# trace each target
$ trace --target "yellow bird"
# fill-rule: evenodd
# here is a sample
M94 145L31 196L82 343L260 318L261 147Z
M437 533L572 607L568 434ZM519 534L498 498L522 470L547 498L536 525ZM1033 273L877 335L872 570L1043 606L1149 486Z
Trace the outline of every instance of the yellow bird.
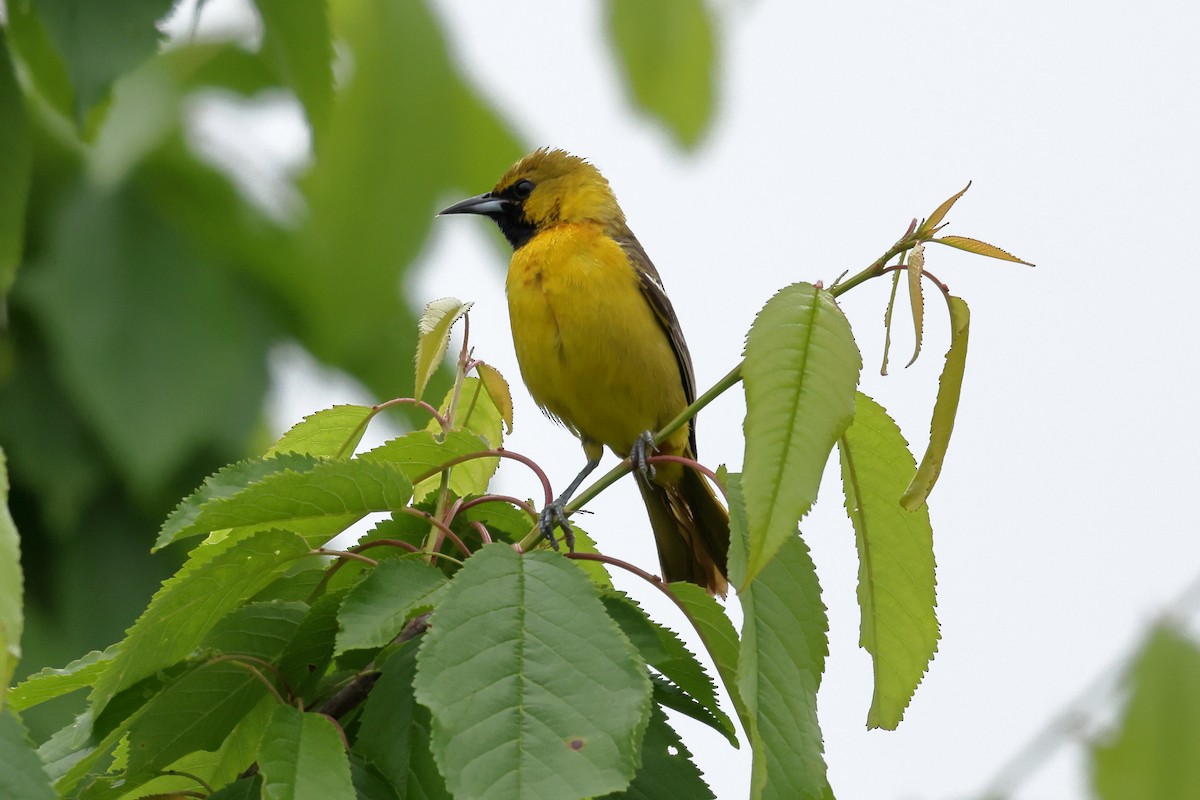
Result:
M601 459L604 446L640 465L638 484L650 516L665 581L689 580L720 596L727 591L726 564L729 541L729 516L702 475L673 461L650 469L644 462L652 431L660 430L695 399L695 382L690 356L677 318L656 269L629 228L606 178L589 162L560 150L538 149L510 167L492 191L454 204L440 214L479 214L493 219L513 248L506 284L513 340L522 376L535 402L580 438L588 463L574 481L542 515L542 527L553 544L553 527L560 521L570 536L561 508ZM695 418L659 445L658 452L696 458Z

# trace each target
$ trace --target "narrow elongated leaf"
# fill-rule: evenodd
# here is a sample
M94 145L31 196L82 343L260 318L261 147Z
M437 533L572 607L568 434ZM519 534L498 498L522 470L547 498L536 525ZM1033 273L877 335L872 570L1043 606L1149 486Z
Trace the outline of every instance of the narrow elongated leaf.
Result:
M0 712L0 797L24 800L54 800L57 796L31 742L21 724L13 714Z
M949 235L930 240L932 241L972 253L1030 266L1036 266L1030 262L1025 261L996 246L969 237Z
M936 650L939 634L935 610L935 564L930 520L924 503L911 513L898 504L916 464L898 427L882 407L866 395L858 393L855 418L839 442L846 510L854 526L859 557L858 597L861 613L860 645L872 655L874 694L867 720L868 727L896 729Z
M892 277L892 285L888 303L885 310L884 317L885 336L880 374L886 377L891 345L891 335L893 315L900 279L900 271L895 271Z
M410 558L384 560L361 582L351 590L341 605L338 615L339 631L336 642L335 655L354 649L367 649L381 647L394 639L411 616L432 606L445 588L447 581L442 572L421 561Z
M119 645L112 645L104 651L93 651L61 668L46 668L30 676L11 690L7 697L7 705L13 709L19 711L93 685L100 675L105 671L117 652Z
M823 798L827 785L822 736L817 716L816 697L828 651L827 636L828 625L814 566L802 540L797 534L787 541L757 580L739 593L744 619L738 665L738 685L752 721L748 729L753 750L751 797L799 800Z
M505 425L506 432L511 435L513 428L513 404L510 387L507 381L497 369L489 364L482 362L477 362L475 366L476 371L494 405L497 409Z
M1149 798L1188 798L1200 796L1200 759L1195 758L1200 740L1200 650L1193 641L1169 627L1161 626L1152 633L1131 675L1132 693L1115 737L1092 747L1092 781L1098 800L1141 800Z
M262 54L275 68L302 103L315 139L323 139L333 103L333 52L326 0L253 0L263 21Z
M711 800L715 797L692 760L692 756L661 710L656 707L652 709L651 717L642 745L642 766L634 780L625 791L605 796L602 800Z
M668 585L668 589L682 605L688 618L699 635L715 665L736 712L743 727L748 730L750 721L740 694L737 681L737 671L739 640L735 629L719 603L703 589L693 583L677 582Z
M418 337L415 361L415 388L414 397L420 399L429 380L441 365L450 340L450 332L453 325L458 319L465 315L473 304L450 297L432 301L427 304L418 322Z
M964 188L964 189L956 193L941 204L921 225L918 229L917 233L927 233L931 231L939 225L953 206L965 193L972 186L970 181Z
M8 49L6 29L0 27L0 301L6 296L12 284L21 256L24 238L26 200L28 193L32 164L29 127L25 112L24 100L15 75L13 62Z
M684 147L695 147L712 118L716 39L708 5L700 0L679 0L667 3L647 3L636 0L609 0L609 33L621 58L620 64L636 104L663 122Z
M908 259L907 277L914 330L914 352L906 366L911 366L917 359L920 353L923 336L923 321L924 303L922 273L924 262L924 246L921 242L912 249Z
M21 654L20 644L24 621L23 608L23 575L20 563L20 544L17 529L8 509L9 485L5 452L0 448L0 711L4 709L6 693Z
M158 548L178 539L228 528L269 525L291 526L307 523L318 523L314 545L322 543L330 534L370 512L405 509L411 497L411 486L401 470L392 464L375 460L353 459L348 461L323 461L302 472L287 470L268 475L230 496L211 500L198 507L193 520L181 527L165 526L156 543ZM319 523L330 521L333 531L323 531Z
M951 330L951 340L942 374L939 380L939 387L932 416L930 440L919 467L900 500L901 507L913 512L924 503L940 474L953 429L962 387L969 335L970 313L966 302L958 297L948 296Z
M743 479L750 536L745 575L734 579L740 588L746 586L795 532L797 521L806 513L816 498L821 476L833 445L852 419L861 360L848 322L830 294L807 283L796 283L778 292L758 314L748 335L742 372L747 404L744 428L746 439Z
M430 709L433 719L433 753L455 797L581 799L622 789L633 779L650 708L651 687L641 658L605 612L594 588L579 569L557 554L541 551L520 555L507 545L495 544L479 549L458 573L432 616L418 656L418 670L414 685L418 701Z
M264 455L268 457L284 453L293 453L313 456L342 458L349 457L357 446L366 430L368 422L376 412L370 406L350 405L338 405L309 415L290 429Z
M218 543L201 545L192 552L187 563L163 585L128 633L115 658L97 683L90 697L93 707L99 710L119 691L188 656L222 617L262 589L290 567L293 561L309 552L309 544L291 532L272 530L232 535Z
M258 762L264 778L262 793L263 800L355 800L355 793L351 782L349 762L341 737L332 720L320 714L303 712L283 704L276 709L260 748Z

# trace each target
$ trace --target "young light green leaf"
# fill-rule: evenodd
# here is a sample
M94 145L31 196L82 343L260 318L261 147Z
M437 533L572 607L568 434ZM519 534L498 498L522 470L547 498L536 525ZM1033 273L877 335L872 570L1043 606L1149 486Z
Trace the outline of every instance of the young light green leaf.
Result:
M908 285L914 330L914 353L905 367L911 366L917 359L920 353L923 335L923 320L924 304L922 274L924 263L924 244L919 242L913 248L909 255L907 271Z
M0 766L0 797L28 800L54 800L58 796L51 785L50 780L24 728L15 715L7 713L0 713Z
M880 374L886 377L891 344L891 331L894 308L900 280L900 271L895 271L892 276L892 285L888 303L886 307L884 316L885 336Z
M1196 745L1200 740L1200 650L1191 639L1166 625L1153 631L1130 676L1132 692L1115 736L1094 744L1091 749L1093 786L1098 800L1140 800L1144 798L1183 798L1200 797L1200 760L1195 758Z
M743 479L750 536L746 572L738 591L754 579L784 543L794 536L797 522L814 503L824 468L834 444L852 419L861 361L849 323L830 294L807 283L796 283L778 292L759 313L748 334L742 373L747 405L744 427L746 442Z
M420 399L429 380L440 366L449 343L450 330L454 323L470 309L473 303L461 301L455 298L443 298L427 304L420 318L418 326L419 335L415 361L416 368L415 397Z
M996 246L969 237L948 235L930 240L938 243L976 254L1030 266L1036 266L1030 262L1025 261Z
M335 655L354 649L378 648L393 640L400 632L409 618L421 610L431 607L446 587L447 581L442 572L421 561L410 558L384 560L352 589L341 605L338 615L339 631L336 641Z
M819 800L825 796L827 785L822 736L817 716L816 697L828 651L827 635L828 625L814 566L802 538L793 533L755 581L739 592L744 619L737 671L740 692L751 721L747 728L753 751L751 799ZM744 547L744 537L733 537L730 547Z
M369 406L347 405L334 406L307 416L287 431L263 456L268 457L284 453L293 453L311 456L343 458L351 456L364 434L369 421L377 411Z
M932 416L930 440L919 467L900 500L901 507L913 512L924 503L939 476L951 436L961 392L969 335L970 312L966 302L957 297L948 296L951 330L951 343L946 355L946 361L939 383L939 387Z
M334 722L324 715L303 712L285 704L276 708L260 747L258 763L264 778L262 797L266 800L355 800L356 795L351 781L349 762L342 738Z
M23 608L23 575L20 562L20 542L17 530L8 508L9 485L5 452L0 448L0 712L5 706L5 696L21 654L20 644L24 621Z
M291 566L293 561L309 552L309 545L300 537L287 531L272 530L255 532L235 533L215 544L203 544L193 550L184 566L159 589L144 612L129 630L116 656L96 684L89 698L97 714L116 693L188 656L222 617L264 588Z
M437 470L452 460L489 449L488 443L478 435L468 430L453 430L443 434L425 430L412 432L393 439L363 454L361 460L388 462L399 468L410 481L419 481L413 493L413 502L420 502L438 487L439 476ZM485 464L471 468L467 466L476 462L498 462L495 457L473 459L456 465L450 472L450 489L459 496L482 493L496 467Z
M859 558L858 598L861 612L860 645L870 653L873 662L874 694L867 721L868 728L896 729L936 650L939 634L935 610L935 564L930 520L924 503L911 513L898 504L916 464L898 427L881 405L859 392L854 420L839 442L846 510L854 527Z
M510 388L508 382L496 368L479 360L475 365L476 371L493 404L499 412L501 418L505 424L506 433L511 435L513 428L513 403Z
M108 666L118 650L118 645L112 645L103 651L93 651L59 669L47 667L29 677L11 689L7 697L7 706L16 711L20 711L81 689L91 687Z
M924 234L933 231L941 222L952 207L965 193L972 186L970 181L963 189L945 201L921 224L917 230L917 234Z
M533 797L584 798L624 789L634 776L650 708L651 687L641 657L607 615L595 589L581 572L558 554L540 551L519 555L509 545L493 544L479 549L460 570L432 616L418 656L418 670L414 684L417 700L431 710L433 719L433 752L450 790L456 797L491 798Z
M633 782L625 791L605 796L599 800L712 800L714 796L711 789L705 782L690 753L677 733L670 725L666 716L661 709L654 706L642 745L641 766Z
M681 0L669 3L647 3L636 0L614 0L608 4L609 34L620 57L619 63L636 104L665 123L680 144L687 148L695 147L711 119L713 107L716 38L708 6L701 0Z
M190 519L171 517L164 526L155 545L156 549L179 539L229 528L270 525L293 527L302 532L317 546L348 524L371 512L396 510L406 508L411 496L411 486L401 469L391 463L375 460L354 459L346 461L318 461L303 471L287 470L271 473L228 496L214 498L199 505Z
M24 101L7 45L7 29L0 29L0 177L0 285L0 299L5 297L12 285L21 257L24 239L26 205L32 166L32 160L29 125L26 118Z

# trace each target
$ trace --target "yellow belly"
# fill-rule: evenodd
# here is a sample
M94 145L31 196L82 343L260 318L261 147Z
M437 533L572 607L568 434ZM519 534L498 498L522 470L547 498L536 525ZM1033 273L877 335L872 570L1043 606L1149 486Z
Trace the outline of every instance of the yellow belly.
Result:
M579 436L588 450L605 444L621 457L627 456L640 432L657 430L677 415L686 405L678 363L667 336L639 288L639 279L619 245L594 224L569 224L540 233L514 253L507 279L507 292L514 343L523 378L535 401ZM687 440L686 425L665 450L680 452Z

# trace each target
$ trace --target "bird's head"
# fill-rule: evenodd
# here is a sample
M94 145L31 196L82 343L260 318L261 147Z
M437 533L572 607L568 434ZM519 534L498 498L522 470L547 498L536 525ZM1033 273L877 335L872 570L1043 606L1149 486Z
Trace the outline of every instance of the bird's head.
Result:
M491 192L466 199L443 210L440 214L470 213L487 216L496 222L514 249L518 249L538 232L562 223L595 222L613 226L624 226L624 218L608 182L595 167L583 159L563 151L542 148L531 153L510 167Z

